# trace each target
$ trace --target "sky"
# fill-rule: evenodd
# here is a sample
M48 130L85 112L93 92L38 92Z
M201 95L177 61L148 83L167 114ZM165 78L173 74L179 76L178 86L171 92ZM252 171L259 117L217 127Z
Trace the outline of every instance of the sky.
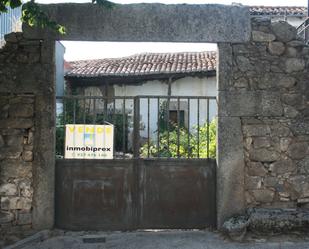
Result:
M66 47L65 60L70 61L76 60L91 59L110 58L123 57L138 53L151 52L182 52L205 51L216 50L216 44L209 44L197 43L193 44L189 43L130 43L108 42L74 42L62 41L63 45ZM153 2L168 4L179 4L183 3L192 4L212 4L212 3L229 5L236 2L245 5L254 5L277 6L307 6L307 0L284 0L286 1L278 0L114 0L112 1L120 4L141 3L155 3ZM89 0L37 0L37 2L44 3L52 3L75 2L92 2Z

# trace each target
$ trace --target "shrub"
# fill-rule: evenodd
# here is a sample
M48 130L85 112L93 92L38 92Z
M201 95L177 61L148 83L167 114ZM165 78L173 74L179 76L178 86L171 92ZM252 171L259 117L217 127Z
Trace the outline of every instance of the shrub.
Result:
M159 134L159 150L157 146L157 141L151 139L148 146L148 142L142 146L140 151L142 157L148 157L148 151L149 153L149 157L168 157L177 158L179 152L179 157L184 158L207 158L207 141L209 140L209 158L216 158L216 120L214 119L210 124L206 123L200 126L199 129L196 125L193 129L194 131L189 132L186 128L182 127L178 128L175 124L171 124L172 129L171 127L170 131L164 130ZM209 128L209 138L207 136L207 131ZM179 131L179 143L178 140L178 129Z

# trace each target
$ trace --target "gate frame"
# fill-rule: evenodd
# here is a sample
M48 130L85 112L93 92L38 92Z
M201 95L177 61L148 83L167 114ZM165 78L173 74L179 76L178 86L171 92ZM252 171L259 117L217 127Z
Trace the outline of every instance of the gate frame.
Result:
M249 8L240 6L208 5L174 5L152 4L138 4L122 5L114 10L97 9L101 7L88 4L51 4L44 6L50 17L63 25L67 28L67 33L63 40L108 41L124 41L131 42L135 41L178 42L209 42L218 44L217 86L218 92L218 116L217 177L217 224L219 229L226 219L236 214L243 213L245 208L244 193L244 161L243 140L241 130L241 118L230 115L227 111L226 95L232 82L230 68L232 64L232 43L244 43L249 42L251 31ZM34 161L33 166L34 175L33 184L34 188L33 205L33 229L48 229L54 226L54 220L55 162L55 85L55 67L45 72L50 78L42 89L38 90L40 98L36 103L36 122L35 146L37 150L35 154L39 159ZM60 39L59 35L49 31L30 28L30 27L23 25L24 37L30 40L41 40L43 61L52 64L55 59L55 41ZM54 117L46 117L48 113L53 113ZM41 70L33 73L42 74Z

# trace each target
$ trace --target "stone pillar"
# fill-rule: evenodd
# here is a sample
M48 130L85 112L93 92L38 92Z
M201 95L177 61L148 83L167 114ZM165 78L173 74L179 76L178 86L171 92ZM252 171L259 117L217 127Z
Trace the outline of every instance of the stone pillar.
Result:
M0 219L0 231L1 237L10 239L11 235L21 237L37 230L52 228L54 223L54 169L55 117L55 94L54 77L55 73L54 56L54 41L28 40L23 37L22 33L12 33L6 36L6 46L0 50L0 124L0 164L1 168L0 181L0 196L1 200Z

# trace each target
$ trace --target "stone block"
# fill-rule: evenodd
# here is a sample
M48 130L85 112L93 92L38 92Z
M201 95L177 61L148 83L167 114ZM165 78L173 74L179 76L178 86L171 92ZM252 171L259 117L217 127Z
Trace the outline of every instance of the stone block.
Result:
M309 119L301 119L297 118L299 119L292 120L292 122L290 126L291 130L292 130L293 134L298 135L309 135Z
M279 93L277 92L270 92L266 91L261 93L261 100L260 104L262 111L261 109L261 113L258 114L262 116L278 117L282 116L283 112L283 109L281 101L281 97Z
M292 138L280 138L279 143L279 147L281 152L286 152L292 140Z
M290 41L295 40L296 36L297 36L297 32L296 28L284 21L278 21L280 22L275 22L271 24L272 30L275 35L277 40L280 41L285 42L285 43Z
M283 76L281 76L276 83L277 83L279 87L289 88L293 87L296 83L296 79L292 77L285 75Z
M251 176L264 176L266 175L268 171L265 169L264 165L260 162L251 162L247 164L248 174Z
M287 152L288 156L293 159L298 159L298 160L302 159L307 155L309 147L307 142L295 142L289 145Z
M9 43L16 43L18 42L18 38L16 34L17 33L8 33L10 34L6 34L4 37L5 41Z
M254 31L256 30L252 31L252 40L255 42L270 42L275 40L276 39L275 35L271 34L272 33L267 33L260 31Z
M218 164L217 173L217 186L221 186L217 188L218 227L221 227L224 221L231 216L244 212L245 204L245 198L244 175L245 168L244 163L244 155L243 140L241 128L241 122L239 118L235 117L218 117L218 132L222 135L218 137L217 147L218 151L218 156L217 160Z
M252 161L265 162L272 162L278 160L280 156L280 152L279 154L277 151L266 148L260 148L258 149L251 149L249 152L249 157Z
M5 142L8 147L14 147L17 149L15 150L21 151L23 143L24 137L23 135L9 135L4 137L5 138Z
M18 194L17 188L15 184L9 183L5 183L1 185L0 186L0 195L5 196L13 196Z
M32 202L31 199L23 197L1 197L1 209L8 210L30 210Z
M29 118L8 118L10 119L5 119L1 120L0 125L0 129L27 129L31 128L34 124L33 120Z
M260 189L262 186L263 181L261 177L257 176L247 176L245 179L246 188L247 190L251 190Z
M288 57L297 57L298 52L297 49L296 49L292 47L288 47L286 50L285 56L286 55Z
M9 116L12 117L17 117L28 118L33 117L34 113L34 109L33 104L11 104L9 108Z
M247 231L247 226L248 228L249 222L248 217L244 216L239 216L237 217L233 217L224 222L223 226L222 227L222 231L228 235L232 240L237 241L243 241L244 238Z
M5 160L1 161L1 169L0 173L1 175L1 179L6 180L10 178L31 178L32 174L32 163L26 162L21 161L23 160Z
M291 131L290 130L289 126L286 125L282 123L279 122L272 124L270 127L271 132L271 136L278 137L288 137L292 135Z
M293 119L300 115L300 112L298 110L291 106L286 106L288 107L284 107L284 117L288 118L292 118Z
M289 178L288 180L291 184L293 189L297 192L297 197L308 197L309 195L309 180L308 176L301 175L297 175Z
M31 198L33 194L33 190L31 180L27 179L23 179L17 182L18 186L18 187L20 191L21 196Z
M295 47L304 47L305 45L304 41L300 40L291 40L293 41L289 41L287 44L288 46Z
M245 136L250 137L258 137L269 136L271 133L270 127L268 125L264 124L251 124L249 125L243 125L243 131Z
M278 56L283 54L285 50L285 47L283 43L281 42L270 42L268 46L268 51L269 49L270 54L274 55L278 55Z
M26 151L23 151L22 155L22 159L26 162L32 162L33 160L33 153L34 152L30 151L24 150Z
M275 193L273 190L265 189L260 189L258 190L252 190L252 193L254 197L257 202L265 203L269 203L273 201Z
M31 224L32 222L32 214L29 212L26 213L22 212L19 211L17 217L17 224L20 225L24 225Z
M270 171L277 175L280 175L293 172L296 170L296 163L291 160L287 158L288 159L283 160L280 160L275 162L271 164L270 165Z
M249 218L250 221L249 226L250 231L254 231L255 233L272 234L276 233L281 234L289 234L292 232L307 232L309 228L309 214L308 210L304 209L279 209L270 208L266 209L255 209L251 210Z
M10 105L23 104L33 104L34 102L34 95L30 95L28 96L18 96L11 98L10 99Z
M112 10L85 3L86 4L67 4L47 5L43 8L51 19L65 26L67 30L65 37L49 30L34 29L26 25L23 26L24 38L36 38L41 39L48 36L54 39L74 40L111 41L146 41L175 42L230 42L239 43L249 41L251 32L251 26L248 8L243 6L228 6L212 4L200 5L191 5L187 4L181 5L145 4L146 3L136 4L119 5Z
M285 104L290 105L296 107L302 107L304 104L304 99L302 94L298 93L287 93L289 94L284 94L282 95L282 99Z
M306 157L299 161L297 164L299 171L302 174L309 174L309 156L306 156Z
M262 116L266 117L270 116L273 117L282 116L283 110L279 92L257 91L219 91L219 101L220 103L218 113L223 116L248 117Z
M21 149L17 147L3 147L5 148L0 148L0 157L2 160L5 159L19 159L21 155Z
M285 61L285 70L287 73L298 72L304 70L306 64L304 59L296 58L287 58Z
M271 147L271 139L268 137L258 137L253 139L253 144L254 148L267 148Z
M0 211L0 225L5 224L3 223L8 223L14 220L14 216L13 213L1 210Z
M276 177L270 176L266 176L268 177L265 177L264 181L264 185L267 187L269 187L276 188L279 183L279 179Z

